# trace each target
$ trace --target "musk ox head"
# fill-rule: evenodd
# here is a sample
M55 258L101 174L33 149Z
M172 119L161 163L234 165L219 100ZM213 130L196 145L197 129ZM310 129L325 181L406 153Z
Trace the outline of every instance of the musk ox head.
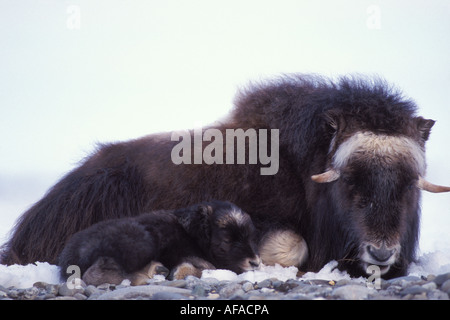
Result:
M345 222L349 250L348 259L354 261L363 275L369 265L378 265L382 275L403 268L409 257L413 256L418 236L420 189L432 192L448 192L450 188L432 184L424 179L426 166L425 155L425 142L435 121L418 117L405 120L406 126L397 131L369 130L354 122L349 122L342 118L334 119L331 123L335 132L330 146L326 171L311 177L314 182L328 184L331 199L341 220Z
M186 231L193 237L203 250L207 258L216 268L223 269L228 269L238 273L258 269L261 262L257 249L256 234L256 230L249 215L230 202L213 200L191 207L188 213L184 212L181 216L176 211L175 214L179 216L178 220Z

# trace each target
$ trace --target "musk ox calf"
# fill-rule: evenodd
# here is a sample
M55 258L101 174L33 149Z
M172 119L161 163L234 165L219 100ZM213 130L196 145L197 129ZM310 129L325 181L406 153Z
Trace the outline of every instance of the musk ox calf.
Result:
M425 145L435 121L418 116L416 104L383 80L360 77L342 77L334 81L323 77L303 75L290 75L248 87L237 95L234 108L226 119L200 130L154 134L130 141L102 145L78 167L61 179L49 192L20 218L11 237L4 247L2 262L7 264L43 261L53 263L72 234L102 220L134 215L155 210L180 208L211 199L229 200L250 214L262 240L260 251L264 257L279 257L287 263L302 265L302 271L318 271L331 260L339 260L339 267L355 276L367 275L367 266L373 264L380 266L383 277L388 278L404 274L410 262L414 260L419 236L420 204L420 191L445 192L450 190L426 181ZM276 155L269 174L263 174L269 149ZM230 130L241 130L240 138L224 139ZM252 143L255 139L267 141L267 145ZM305 259L300 252L309 253Z
M182 278L190 272L198 277L201 270L218 268L229 269L237 273L252 270L259 267L260 259L257 253L256 240L256 230L249 215L232 203L220 201L212 201L203 203L182 209L155 212L142 214L136 217L109 220L98 223L73 235L63 250L58 261L63 279L68 277L67 268L71 265L79 266L83 281L96 285L107 282L119 284L124 278L130 278L133 284L140 284L157 272L155 266L173 269L174 278Z

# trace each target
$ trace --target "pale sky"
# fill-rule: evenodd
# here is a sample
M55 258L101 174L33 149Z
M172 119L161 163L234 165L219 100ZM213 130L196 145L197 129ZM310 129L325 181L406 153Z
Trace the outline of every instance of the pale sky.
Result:
M428 144L428 179L434 183L450 185L450 150L447 145L450 135L450 2L446 0L414 1L367 1L361 0L319 1L235 1L191 0L187 1L49 0L0 0L0 240L23 210L37 200L64 174L76 166L77 162L94 150L96 143L133 139L150 133L191 127L212 122L230 111L235 91L249 82L294 72L339 76L351 73L376 74L395 84L420 106L420 115L437 120ZM450 194L424 194L422 239L423 249L450 246Z

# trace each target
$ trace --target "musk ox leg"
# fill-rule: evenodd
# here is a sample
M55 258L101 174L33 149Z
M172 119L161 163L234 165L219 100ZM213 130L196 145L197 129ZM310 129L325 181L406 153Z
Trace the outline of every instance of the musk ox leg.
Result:
M291 266L300 267L306 260L308 256L308 248L305 240L298 234L290 230L277 230L268 232L262 239L259 246L259 251L262 262L266 265L272 265L279 264L284 267Z
M147 284L147 281L152 278L156 275L162 275L166 278L169 274L169 269L166 268L162 263L154 261L153 261L140 270L131 274L129 277L130 281L131 281L131 285L135 286L139 285L143 285Z
M203 270L210 269L215 269L214 265L203 259L196 257L188 257L183 260L183 262L178 265L173 269L171 273L170 278L179 280L185 278L190 275L200 278Z
M82 280L87 284L93 285L97 286L104 283L116 284L120 284L123 280L127 278L127 274L119 264L113 258L109 257L99 257L94 264L87 269L82 276Z

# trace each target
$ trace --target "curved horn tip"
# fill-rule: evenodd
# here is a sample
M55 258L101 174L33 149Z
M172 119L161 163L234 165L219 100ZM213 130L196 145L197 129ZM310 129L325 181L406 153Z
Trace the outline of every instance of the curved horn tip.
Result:
M312 181L319 183L328 183L337 180L340 176L340 172L334 169L330 169L323 173L311 176Z
M424 178L420 177L419 176L419 180L417 182L417 187L425 191L436 193L450 192L450 187L442 186L433 184L425 180Z

